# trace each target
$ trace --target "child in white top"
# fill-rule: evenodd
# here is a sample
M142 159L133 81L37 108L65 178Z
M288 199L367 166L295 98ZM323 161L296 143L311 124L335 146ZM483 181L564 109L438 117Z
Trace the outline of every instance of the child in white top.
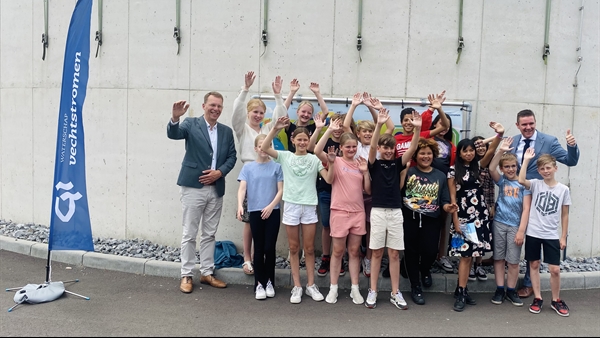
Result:
M544 180L534 179L526 180L527 171L522 169L519 174L519 182L532 192L532 200L527 228L525 243L525 259L530 263L530 274L534 296L534 300L529 309L533 313L540 313L543 301L541 297L539 268L541 256L541 248L543 248L544 261L549 265L552 297L551 307L561 316L569 316L569 309L565 302L560 299L560 250L565 250L568 231L569 215L569 207L571 203L569 188L555 179L555 174L557 170L556 158L548 154L544 154L538 157L537 164L538 171ZM522 168L527 168L531 159L535 157L534 147L529 147L523 157ZM558 228L560 224L562 230L559 236Z
M245 109L244 105L249 89L252 85L255 79L255 72L249 71L245 76L245 83L233 104L232 126L239 143L239 153L243 164L256 160L257 155L254 149L255 138L260 134L268 134L277 118L284 116L288 113L283 106L283 102L281 94L282 80L279 75L272 84L273 91L276 102L276 107L273 112L272 122L263 123L266 110L266 106L262 100L258 99L251 99L247 104ZM246 274L253 274L252 257L252 235L249 222L249 214L246 209L247 202L244 200L244 212L240 220L245 223L243 233L243 244L244 260L243 269Z
M289 245L291 267L294 285L290 302L295 304L300 303L303 291L300 280L299 251L300 236L299 225L303 226L302 231L308 283L306 287L306 293L316 301L321 301L325 299L314 282L315 268L315 256L314 247L317 218L316 208L318 201L315 182L319 171L324 177L327 173L318 157L307 152L310 136L307 128L299 127L294 131L291 139L296 149L295 153L287 151L277 151L269 147L270 143L279 132L289 124L289 117L280 117L274 127L263 142L261 149L268 154L277 162L281 164L285 182L283 192L284 208L282 221L286 226Z

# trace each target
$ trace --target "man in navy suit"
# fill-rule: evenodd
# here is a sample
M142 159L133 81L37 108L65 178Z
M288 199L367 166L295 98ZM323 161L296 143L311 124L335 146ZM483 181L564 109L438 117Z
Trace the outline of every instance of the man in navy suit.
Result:
M566 135L567 150L563 148L556 137L536 131L536 120L533 111L527 109L520 111L517 115L517 121L516 125L522 134L513 137L513 142L511 145L512 151L517 156L519 169L520 171L523 155L527 148L533 147L535 151L535 157L531 159L527 168L526 179L543 179L539 173L536 162L540 155L545 154L549 154L555 157L557 161L568 166L573 166L577 165L580 153L575 139L568 128ZM533 292L531 284L529 263L527 268L522 287L518 292L519 297L524 298L530 297Z
M192 278L196 260L196 240L199 228L201 233L199 250L200 256L200 282L219 288L226 288L226 283L214 277L214 263L215 235L217 230L222 209L223 196L225 192L225 177L235 165L237 157L232 129L222 124L217 122L223 108L223 96L217 92L209 92L204 97L203 109L205 114L200 117L189 117L180 123L180 118L185 114L190 105L185 101L178 101L173 104L172 117L167 126L167 136L171 139L185 139L186 152L182 164L177 183L180 187L180 197L183 207L183 233L181 245L181 260L182 264L180 290L185 293L191 293L193 289L193 282Z

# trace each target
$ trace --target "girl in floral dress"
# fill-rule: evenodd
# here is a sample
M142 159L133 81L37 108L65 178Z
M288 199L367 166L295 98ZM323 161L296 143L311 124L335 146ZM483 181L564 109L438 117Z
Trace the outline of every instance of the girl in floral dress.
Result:
M451 256L460 257L457 287L454 294L456 300L453 307L455 311L463 311L466 304L473 305L477 302L468 295L467 283L473 258L482 256L486 252L492 251L492 238L490 228L489 210L486 204L480 179L480 167L487 167L504 133L504 128L500 123L490 122L490 127L494 129L497 134L485 155L481 160L477 161L475 142L469 139L464 139L459 142L456 148L456 154L455 165L450 167L448 174L448 181L451 203L456 203L460 210L452 214L453 226L450 231L451 240L449 254ZM478 243L469 242L464 236L459 226L474 223L478 239Z

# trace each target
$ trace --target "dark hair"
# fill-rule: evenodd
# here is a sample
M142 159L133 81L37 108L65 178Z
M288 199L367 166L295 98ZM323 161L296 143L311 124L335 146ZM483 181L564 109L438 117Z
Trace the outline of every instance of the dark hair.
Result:
M517 118L517 123L519 123L520 118L523 117L528 117L533 116L535 122L535 115L533 111L528 109L526 109L519 112L518 111Z
M476 143L476 141L483 140L481 141L485 140L484 137L480 136L473 136L475 137L471 138L472 141L475 146ZM482 158L477 152L477 151L476 147L474 146L475 152L475 156L478 162ZM488 149L489 151L489 145L490 144L486 143L484 145L486 149L486 153Z
M412 108L406 108L402 110L400 116L400 122L401 124L405 116L409 114L412 115L412 113L416 110Z
M434 159L438 157L439 153L439 148L438 143L434 140L430 138L421 138L418 140L418 144L417 149L414 153L412 157L413 161L415 161L416 163L418 153L420 149L426 148L430 148L432 152L433 156Z
M463 178L468 171L471 177L472 176L477 178L480 170L478 158L476 156L467 168L464 162L460 155L462 150L471 147L475 150L475 145L473 140L468 138L462 140L458 143L456 147L455 170L455 182L459 184L463 184Z
M396 140L394 136L391 135L386 133L386 134L381 135L381 136L378 141L378 146L386 146L391 148L395 148L396 144Z
M447 141L452 143L453 133L453 128L452 121L448 116L449 124L449 128L448 132L442 137ZM440 115L438 114L432 122L430 129L431 130L435 129L435 125L440 121ZM438 137L437 134L436 137Z

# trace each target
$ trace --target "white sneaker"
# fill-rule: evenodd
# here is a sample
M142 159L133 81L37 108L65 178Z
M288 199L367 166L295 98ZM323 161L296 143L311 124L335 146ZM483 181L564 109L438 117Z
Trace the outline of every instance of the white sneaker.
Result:
M408 309L408 306L406 302L403 297L402 293L401 293L398 289L396 293L391 293L390 300L391 303L395 305L398 309L404 310Z
M291 293L290 302L294 304L297 304L301 302L302 298L303 291L302 287L298 287L296 286L292 289Z
M337 302L338 294L338 286L336 285L330 285L329 293L328 294L325 300L327 303L332 304L336 303Z
M267 298L266 292L262 285L263 284L258 283L258 284L255 291L255 298L258 300L263 300Z
M270 280L268 280L266 287L266 296L269 298L273 298L275 295L275 291L273 286Z
M358 304L356 305L362 304L364 303L364 299L361 294L358 285L352 285L351 288L350 296L352 299L354 304Z
M313 286L306 286L306 294L311 297L315 301L320 301L324 300L324 297L320 292L317 285L315 284L311 285Z
M440 267L445 271L453 274L454 270L453 266L449 260L446 256L442 256L437 262Z
M376 307L377 297L377 292L372 290L373 289L369 289L368 292L368 294L366 302L364 303L366 307L372 309Z
M367 277L370 277L371 273L371 260L366 257L364 257L362 261L363 274Z

